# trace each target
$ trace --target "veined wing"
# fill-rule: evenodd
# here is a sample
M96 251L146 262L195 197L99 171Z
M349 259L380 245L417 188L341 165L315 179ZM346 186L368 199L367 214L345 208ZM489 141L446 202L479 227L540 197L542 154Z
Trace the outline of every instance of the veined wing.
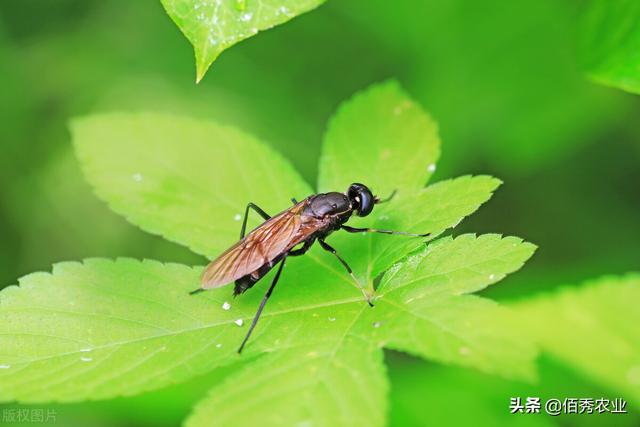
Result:
M202 287L205 289L221 287L255 271L263 265L272 261L285 251L297 244L300 238L300 231L302 222L300 214L305 204L305 200L271 218L255 229L209 264L202 275Z

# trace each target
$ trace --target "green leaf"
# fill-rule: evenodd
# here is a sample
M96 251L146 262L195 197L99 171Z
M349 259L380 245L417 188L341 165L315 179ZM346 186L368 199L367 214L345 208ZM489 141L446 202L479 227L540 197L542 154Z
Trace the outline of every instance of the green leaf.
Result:
M211 390L210 395L199 403L186 423L186 427L240 425L295 426L350 426L359 425L382 426L386 417L388 384L383 361L383 352L365 341L346 336L344 342L339 342L334 350L318 352L311 348L295 348L265 356L229 378L223 383Z
M160 0L167 13L180 29L194 47L197 73L196 81L200 82L209 67L222 51L237 43L258 33L258 31L265 30L288 21L294 17L313 9L323 3L325 0Z
M512 319L506 312L490 301L462 294L481 289L519 268L534 250L534 246L515 238L490 235L478 237L466 235L454 240L444 239L394 267L389 279L385 276L375 308L371 309L360 301L348 299L330 304L318 304L305 313L308 322L282 322L282 340L287 340L284 350L264 357L241 372L230 376L196 407L195 414L187 421L187 426L226 425L232 420L241 425L262 420L262 425L383 425L385 410L384 392L387 388L382 366L380 348L385 347L409 352L433 360L468 366L509 377L532 378L535 352L529 341L503 326ZM285 290L286 300L298 307L304 303L290 293L291 286ZM313 287L323 286L326 292L332 292L331 285L322 280ZM297 270L286 272L295 277L311 277L302 274ZM312 340L319 341L313 346L307 345ZM306 331L315 331L311 338Z
M200 270L179 265L126 259L115 261L92 259L82 263L65 263L54 265L53 274L37 273L21 278L19 287L8 287L0 293L0 346L2 350L0 376L0 399L25 402L72 401L107 398L122 395L133 395L187 379L233 361L227 352L220 351L214 344L223 343L228 346L237 338L224 338L233 328L219 336L203 327L213 307L210 300L190 298L186 291L198 283ZM234 327L233 320L228 314L225 321L219 315L218 320Z
M319 168L319 191L345 191L350 183L361 182L367 185L383 198L389 195L395 190L401 193L422 188L435 170L435 164L439 156L440 142L437 132L437 125L423 109L411 100L394 80L374 86L356 95L341 106L330 122L325 136Z
M241 357L235 352L274 273L230 305L231 287L221 287L193 297L187 293L199 286L200 268L127 260L98 260L56 265L52 274L37 274L21 279L21 286L0 292L0 344L4 350L0 358L3 400L36 401L97 399L134 394L187 380L223 365L243 361L244 367L210 392L189 421L197 426L218 417L261 419L263 425L307 421L319 424L345 425L355 419L374 426L384 424L386 383L381 348L390 347L444 363L459 364L510 377L531 378L534 353L526 338L511 332L509 314L492 302L465 294L480 290L520 267L535 247L516 238L470 235L433 241L428 245L405 236L379 236L382 240L345 233L336 233L340 252L372 287L374 277L396 263L381 279L375 307L369 308L353 281L333 255L316 246L304 257L290 258L257 328ZM84 169L99 196L137 225L212 257L237 240L238 218L247 201L254 201L274 213L289 206L289 197L303 198L312 192L285 160L245 133L213 123L163 115L115 114L74 121L73 138ZM400 189L398 196L363 220L436 234L457 223L491 196L499 181L488 176L464 177L421 188L430 172L415 161L406 165L397 176L389 174L385 186ZM422 139L426 117L404 101L408 114L418 116L416 128L392 145L393 156L406 158L409 151L435 162L433 138ZM255 407L268 406L278 419L243 410L244 401ZM361 100L388 91L400 93L392 83L360 95ZM255 394L237 399L238 383L245 383ZM274 389L287 398L268 404ZM265 371L267 366L276 367L275 376ZM53 373L65 370L64 379ZM359 147L362 135L352 141Z
M242 360L251 363L252 356L264 353L292 352L284 358L320 357L309 366L327 365L327 370L306 373L312 381L304 391L313 392L318 382L325 384L344 363L354 367L354 360L378 360L374 353L385 346L408 351L430 359L469 366L508 376L529 377L532 355L523 337L511 334L501 311L493 303L457 294L477 290L519 267L531 246L513 238L481 237L462 255L455 241L473 243L475 236L465 236L452 241L446 238L394 267L394 273L382 281L380 297L375 307L370 309L344 273L315 247L307 258L291 259L250 343L240 359L235 352L269 280L264 280L225 311L222 304L231 300L231 288L220 288L195 297L186 293L198 286L200 270L178 265L123 259L116 261L99 260L55 265L53 274L38 273L22 278L20 287L10 287L0 292L0 343L3 349L0 361L1 400L17 400L22 402L73 401L131 395L187 380L219 366ZM439 259L462 260L464 254L471 267L442 263ZM290 387L289 377L282 376L272 382L272 387ZM408 282L405 269L415 270L416 283ZM299 407L290 407L284 415L298 414ZM367 411L356 406L350 410L360 414ZM379 399L358 401L366 406ZM500 262L486 254L498 253ZM503 248L496 241L512 248L511 252ZM354 385L341 384L347 390Z
M415 103L409 98L394 80L372 87L358 94L342 105L331 120L325 138L320 162L319 185L321 191L344 191L352 182L363 182L383 198L397 191L391 202L380 205L366 218L353 218L350 223L355 226L407 231L420 234L431 233L431 238L456 225L490 198L500 181L489 176L462 177L423 188L436 167L440 143L435 122ZM331 237L332 244L341 253L347 253L359 278L370 285L374 279L394 262L423 245L423 239L395 237L370 233L356 239L351 235L338 234Z
M77 153L88 181L93 185L99 197L107 201L111 208L145 230L186 246L198 253L211 257L216 256L238 239L242 218L247 202L255 202L272 215L289 206L291 197L302 198L313 192L286 160L253 137L235 129L210 122L163 114L106 114L75 120L72 124L72 134ZM254 213L250 213L251 224L255 226L260 218Z
M443 181L419 190L395 197L391 202L381 205L367 218L355 218L349 223L355 226L369 226L380 229L399 230L422 234L431 233L428 239L433 239L448 228L454 227L466 217L475 211L492 196L493 191L500 185L501 181L489 176L465 176ZM402 257L424 245L424 239L411 237L382 235L369 233L363 235L337 234L329 238L336 249L347 250L354 269L359 277L370 283L381 273Z
M582 59L588 75L594 80L603 84L619 88L629 92L640 93L640 3L634 0L590 0L582 20Z
M640 274L630 274L623 277L605 277L584 284L579 287L569 288L511 305L519 320L517 327L537 340L544 351L563 361L569 366L604 385L621 392L623 397L640 405L640 312L637 308L637 303L640 298Z
M509 312L492 301L467 294L478 291L500 280L506 275L520 268L535 250L535 246L514 237L503 237L493 234L478 236L466 234L454 239L447 237L432 243L426 248L391 268L382 279L379 291L379 305L388 306L387 312L377 320L385 325L387 333L385 346L439 361L475 367L484 371L513 377L533 378L532 360L536 351L524 337L506 327L513 319Z

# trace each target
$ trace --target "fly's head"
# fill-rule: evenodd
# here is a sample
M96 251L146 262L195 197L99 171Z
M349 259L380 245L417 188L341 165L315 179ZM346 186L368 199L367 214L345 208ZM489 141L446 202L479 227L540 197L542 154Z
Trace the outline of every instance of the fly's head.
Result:
M369 215L372 211L374 206L379 200L374 196L369 188L363 184L353 183L350 186L346 194L352 206L352 208L358 216L363 217Z

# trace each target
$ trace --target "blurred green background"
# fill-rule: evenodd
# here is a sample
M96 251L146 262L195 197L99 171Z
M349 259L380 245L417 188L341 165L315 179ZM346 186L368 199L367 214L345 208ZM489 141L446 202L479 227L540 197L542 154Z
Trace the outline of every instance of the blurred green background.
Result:
M469 1L347 0L330 2L319 9L244 42L224 53L197 87L191 46L164 12L158 1L2 0L0 12L0 287L15 283L20 276L64 260L124 256L201 264L205 261L182 248L138 230L97 200L83 179L73 155L67 125L69 118L98 111L135 110L167 111L211 118L249 130L281 152L314 184L321 139L327 119L341 101L374 82L394 77L438 120L444 149L435 180L466 174L492 173L506 182L492 200L455 231L494 232L517 235L539 245L537 254L520 272L484 293L498 300L511 300L606 273L621 273L638 268L640 153L640 103L636 96L588 82L579 69L577 24L582 3L568 0ZM594 425L639 425L638 417L616 417L615 424L607 417L508 417L508 397L531 394L561 398L574 395L599 397L609 393L551 360L541 360L541 383L535 386L510 382L459 369L437 366L390 352L391 425ZM229 367L187 384L136 398L57 407L57 424L103 426L178 425L195 399L206 393L207 385L226 374Z

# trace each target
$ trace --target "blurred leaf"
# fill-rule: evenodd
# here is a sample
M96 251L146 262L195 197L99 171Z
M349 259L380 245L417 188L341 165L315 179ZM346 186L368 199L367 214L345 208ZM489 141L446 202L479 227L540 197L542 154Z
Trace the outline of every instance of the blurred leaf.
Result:
M566 363L572 368L609 387L622 393L621 397L640 405L640 312L637 308L637 302L640 298L640 274L630 274L623 277L605 277L586 283L579 287L569 288L511 305L519 320L518 325L523 333L529 334L540 343L542 349Z
M374 46L396 64L391 75L397 75L412 95L439 120L442 138L447 142L447 150L439 169L449 173L489 167L493 170L514 175L524 175L593 141L596 135L618 118L627 106L624 99L585 81L576 56L574 42L578 18L576 2L549 0L527 0L512 2L489 0L474 2L463 0L433 1L395 0L392 5L383 0L356 1L328 3L326 7L345 17L347 24L363 33Z
M437 132L437 125L423 109L411 100L394 80L381 84L375 85L357 94L341 105L329 123L320 160L318 184L320 191L345 191L352 182L362 182L377 192L380 196L385 197L395 190L401 192L414 191L423 187L435 169L440 150L440 142Z
M600 83L636 93L640 93L640 3L635 0L589 0L582 21L582 51L584 67L591 78Z
M556 417L545 415L543 406L540 414L511 414L508 408L511 397L521 397L523 404L528 397L539 397L543 405L548 399L583 398L613 398L618 397L587 381L565 366L549 358L541 357L539 381L534 384L504 379L474 371L415 361L391 352L387 358L391 383L391 399L390 425L397 427L406 426L425 427L434 426L519 427L529 426L598 427L630 427L639 425L640 415L628 407L628 414L566 414Z
M94 116L74 121L72 128L74 143L88 181L94 186L98 195L109 203L111 208L145 230L186 245L195 252L211 257L216 256L238 239L241 217L249 200L256 203L272 214L287 206L291 197L302 198L312 192L308 186L282 157L249 135L235 129L210 122L163 114L111 114Z
M200 82L209 67L222 51L244 39L255 35L258 31L267 29L285 22L322 4L325 0L171 0L161 0L167 13L193 45L195 50L197 74L196 81Z
M405 363L390 364L390 377L392 386L391 401L390 426L398 427L407 426L423 427L432 426L517 427L537 427L557 425L554 418L539 414L511 414L509 410L509 397L525 396L526 384L467 370L428 365L423 363Z

